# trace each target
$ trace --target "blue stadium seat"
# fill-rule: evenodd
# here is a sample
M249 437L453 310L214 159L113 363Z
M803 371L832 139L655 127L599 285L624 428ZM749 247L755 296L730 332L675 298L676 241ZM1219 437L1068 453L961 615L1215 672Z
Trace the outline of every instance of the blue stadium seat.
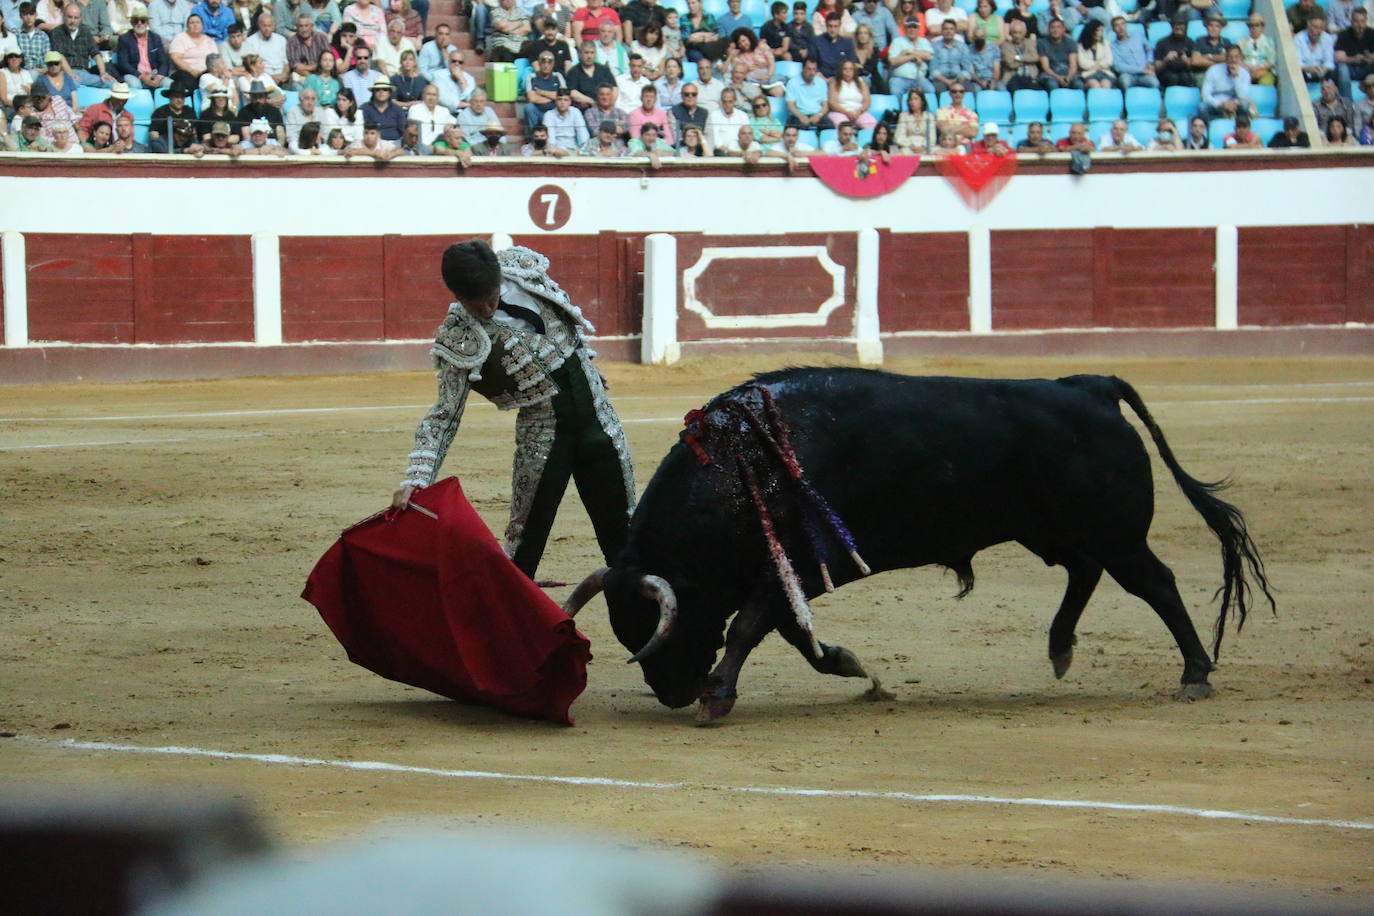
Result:
M715 17L718 17L728 11L728 7L727 0L704 0L703 7L705 11Z
M1061 139L1067 138L1071 126L1070 122L1064 121L1060 121L1045 125L1045 138L1056 144Z
M1102 138L1109 135L1113 123L1115 119L1109 120L1093 120L1088 122L1088 135L1091 140L1100 147Z
M152 94L146 90L131 93L130 99L126 103L125 110L131 114L137 123L147 123L155 107Z
M952 98L948 91L941 91L938 96L938 99L935 108L940 108L948 106L951 104Z
M1140 36L1144 37L1146 34L1146 28L1145 24L1136 22L1127 23L1128 34L1135 36Z
M1162 96L1159 89L1147 87L1131 87L1125 91L1125 111L1128 119L1137 120L1149 119L1158 117L1162 107Z
M1309 97L1314 103L1319 100L1321 93L1321 82L1309 82L1307 86Z
M1248 16L1251 10L1251 0L1218 0L1218 4L1221 15L1229 21L1239 20L1243 22Z
M147 121L135 121L134 140L138 143L147 144L149 139L149 125Z
M777 118L780 122L785 124L788 116L786 108L786 100L782 97L767 97L769 101L771 113L773 117Z
M288 112L299 106L299 91L283 90L282 91L286 99L281 109L283 116Z
M1248 37L1249 32L1247 23L1243 20L1229 22L1223 27L1222 36L1233 43L1237 43L1242 39Z
M856 135L856 142L862 147L871 141L874 131L871 129L864 129L858 131Z
M1209 123L1209 147L1213 149L1225 149L1223 141L1226 135L1235 132L1235 123L1234 119L1216 118Z
M1017 123L1047 120L1049 108L1049 94L1042 90L1019 90L1014 93L1013 98L1015 117Z
M1010 136L1009 141L1014 150L1023 140L1027 139L1029 123L1014 123L1010 129Z
M971 14L976 10L976 4L977 0L954 0L953 6Z
M661 0L660 5L665 9L673 9L679 12L680 17L685 17L688 12L688 6L685 0Z
M108 89L93 87L79 86L76 91L76 97L77 107L83 110L90 106L105 101L111 93Z
M1157 120L1137 120L1129 122L1129 131L1141 144L1147 147L1157 134Z
M933 113L937 110L938 106L937 102L938 102L936 95L932 92L927 92L925 95L927 106L927 110Z
M803 143L815 148L819 149L819 137L817 132L813 130L798 130L798 139L799 143Z
M1193 20L1189 22L1187 29L1187 37L1195 41L1206 35L1206 25L1204 21L1200 20Z
M1030 11L1034 14L1039 15L1045 13L1049 10L1049 0L1033 0L1030 7Z
M1180 125L1180 130L1186 132L1182 125L1186 124L1188 119L1198 112L1200 101L1200 90L1194 87L1180 86L1171 86L1166 89L1164 95L1164 105L1167 116Z
M1255 105L1257 114L1262 117L1271 118L1277 116L1278 96L1276 86L1252 85L1250 89L1250 96Z
M515 62L516 66L516 77L517 95L523 98L526 77L532 72L532 66L530 62L527 58L517 58Z
M785 81L790 79L795 76L800 76L802 71L802 63L795 61L777 61L775 65L775 76Z
M993 121L1001 124L1010 123L1012 116L1012 96L1010 92L988 89L977 94L976 101L976 109L981 121Z
M1352 79L1352 85L1351 89L1352 95L1352 103L1357 105L1366 99L1366 95L1361 86L1354 84ZM1273 87L1262 87L1268 89Z
M1157 19L1149 23L1147 30L1147 39L1152 46L1156 44L1171 33L1171 25L1166 21Z
M1134 12L1138 9L1138 4L1137 0L1119 0L1118 5L1122 13L1128 14Z
M1085 95L1083 90L1069 89L1055 89L1050 92L1049 101L1051 119L1055 121L1077 121L1083 119L1086 103Z
M768 8L771 0L743 0L741 8L742 14L748 17L753 24L755 31L771 18Z
M1268 117L1260 117L1252 120L1252 130L1259 136L1263 143L1267 146L1272 137L1283 130L1283 119Z
M888 94L875 93L870 95L870 106L868 113L876 119L881 119L885 112L898 110L899 104L896 97Z
M1105 119L1112 120L1122 117L1123 107L1123 94L1120 89L1089 89L1086 93L1088 118L1095 120Z

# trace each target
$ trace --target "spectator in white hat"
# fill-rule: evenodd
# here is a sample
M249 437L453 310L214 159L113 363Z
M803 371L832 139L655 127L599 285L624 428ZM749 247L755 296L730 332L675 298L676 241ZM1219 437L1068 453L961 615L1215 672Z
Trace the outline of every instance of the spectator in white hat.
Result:
M374 122L378 125L382 139L392 143L397 142L405 126L406 118L406 110L391 101L393 88L388 76L380 75L371 86L370 100L359 107L365 122Z
M129 9L130 28L118 38L113 69L116 76L123 79L131 89L159 89L169 84L172 70L172 62L162 38L151 30L149 13L146 7L138 3Z
M240 155L247 156L274 156L281 157L286 155L286 151L273 136L272 124L264 118L256 118L249 124L248 133L248 138L240 143Z
M110 95L105 100L88 106L77 125L78 134L83 141L87 139L95 125L99 123L107 123L113 128L118 117L124 110L131 94L128 86L123 83L117 83L112 87Z

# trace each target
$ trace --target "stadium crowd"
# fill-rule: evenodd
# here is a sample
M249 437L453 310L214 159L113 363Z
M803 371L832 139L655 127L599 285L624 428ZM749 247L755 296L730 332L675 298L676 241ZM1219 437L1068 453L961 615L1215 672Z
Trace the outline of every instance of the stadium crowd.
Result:
M490 155L644 157L780 157L793 164L809 155L934 154L1118 150L1182 151L1207 148L1306 147L1312 144L1295 117L1277 119L1277 42L1247 0L882 0L772 2L731 0L459 0L471 33L465 41L449 21L428 29L429 0L277 0L276 4L245 0L0 0L0 138L11 151L394 158L411 155L450 156L464 163ZM1374 144L1374 38L1364 0L1299 0L1286 11L1292 41L1326 145ZM500 118L496 105L524 99L516 129ZM487 63L487 88L466 67Z

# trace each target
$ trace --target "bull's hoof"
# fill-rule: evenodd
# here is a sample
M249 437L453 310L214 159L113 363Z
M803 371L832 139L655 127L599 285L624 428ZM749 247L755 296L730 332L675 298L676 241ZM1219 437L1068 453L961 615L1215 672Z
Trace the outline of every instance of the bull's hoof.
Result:
M1182 701L1190 702L1210 698L1214 693L1212 686L1206 682L1198 683L1183 684L1175 694L1175 699Z
M702 696L699 702L695 719L698 726L708 725L725 716L732 710L736 700L736 696Z
M878 679L872 678L872 682L870 688L862 695L865 700L873 702L882 701L891 701L896 699L896 696L890 691L883 687Z
M1070 648L1059 654L1054 654L1050 655L1050 659L1056 679L1062 679L1071 666L1073 659L1073 649Z
M869 676L855 655L844 647L834 646L835 659L834 672L837 676L868 678Z

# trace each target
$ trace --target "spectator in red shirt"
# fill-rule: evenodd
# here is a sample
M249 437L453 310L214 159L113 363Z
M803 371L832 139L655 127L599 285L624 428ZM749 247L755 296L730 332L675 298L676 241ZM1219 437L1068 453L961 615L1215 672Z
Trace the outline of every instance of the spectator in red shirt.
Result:
M571 38L576 42L580 42L585 33L589 41L598 34L601 22L607 22L615 26L619 33L621 22L618 11L604 5L604 0L588 0L587 5L573 13Z
M1070 126L1069 136L1056 142L1056 149L1060 151L1077 151L1087 153L1094 151L1096 147L1088 136L1086 124L1077 122Z

